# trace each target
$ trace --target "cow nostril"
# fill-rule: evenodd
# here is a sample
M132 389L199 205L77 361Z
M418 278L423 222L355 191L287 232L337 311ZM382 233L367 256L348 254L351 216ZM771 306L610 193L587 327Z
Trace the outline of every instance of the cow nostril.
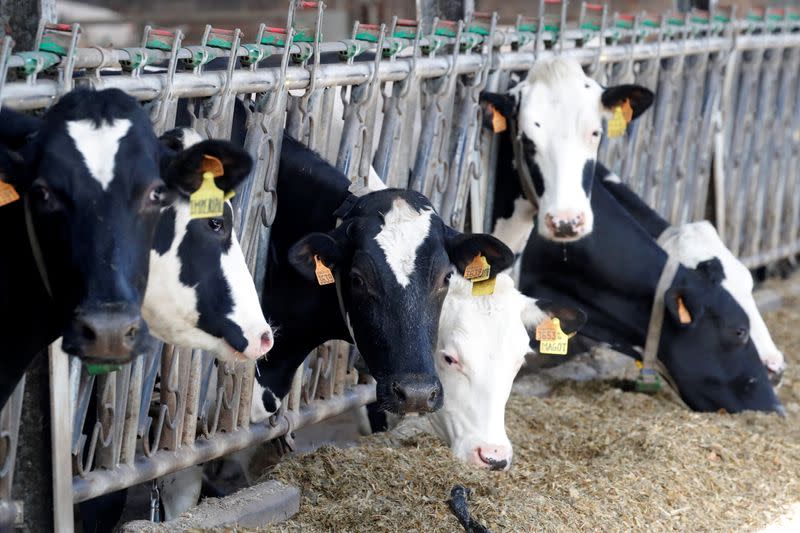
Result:
M126 332L124 336L127 341L131 341L135 340L136 336L137 336L139 331L139 327L135 325L129 328Z
M96 340L96 333L92 327L84 323L81 327L81 334L84 339L90 342Z
M399 402L405 402L407 397L406 393L398 383L392 383L392 391Z
M431 407L435 405L438 398L438 390L434 389L430 394L427 401L429 407Z
M270 350L273 344L273 338L271 332L267 332L261 335L261 354L264 354Z

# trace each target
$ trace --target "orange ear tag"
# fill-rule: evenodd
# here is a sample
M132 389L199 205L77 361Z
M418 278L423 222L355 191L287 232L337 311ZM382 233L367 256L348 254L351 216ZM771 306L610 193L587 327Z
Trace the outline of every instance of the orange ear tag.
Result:
M682 297L678 296L677 299L677 306L678 310L679 320L681 324L690 324L692 321L691 315L685 305L684 301Z
M569 336L562 331L559 319L554 317L543 322L536 328L535 339L540 342L539 352L542 354L566 355L568 351L568 342Z
M496 278L490 279L491 268L486 258L479 253L466 267L463 276L466 279L472 281L472 295L475 296L489 295L493 294L495 288Z
M1 207L19 200L20 197L18 193L12 185L0 180L0 207Z
M204 155L200 170L201 170L203 180L201 185L195 192L190 195L190 215L191 219L204 218L221 217L224 213L224 204L226 197L225 192L218 188L215 182L215 178L224 174L224 169L220 160L212 156Z
M327 285L335 283L335 279L332 272L317 255L314 255L315 266L315 273L317 280L318 284L321 286Z
M500 133L506 131L507 127L507 123L506 119L495 107L490 105L490 108L492 112L492 127L494 133Z
M464 272L463 277L474 282L479 281L489 280L491 268L486 258L479 253L473 259L466 267Z

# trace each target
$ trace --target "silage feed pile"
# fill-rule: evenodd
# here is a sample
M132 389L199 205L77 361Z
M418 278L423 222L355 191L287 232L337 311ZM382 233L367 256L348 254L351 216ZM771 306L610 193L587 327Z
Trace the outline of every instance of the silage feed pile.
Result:
M603 382L559 386L548 399L512 396L507 411L506 425L516 452L510 472L479 471L457 462L436 438L423 434L397 439L382 434L363 439L359 447L347 449L324 447L310 454L288 458L271 473L274 478L300 486L303 495L300 512L291 521L268 529L272 531L463 531L445 504L455 483L472 489L470 508L474 518L493 531L753 531L776 520L800 500L800 314L800 299L792 298L781 309L765 316L777 343L790 360L780 393L788 417L751 413L736 415L691 413L664 394L655 397L622 392Z

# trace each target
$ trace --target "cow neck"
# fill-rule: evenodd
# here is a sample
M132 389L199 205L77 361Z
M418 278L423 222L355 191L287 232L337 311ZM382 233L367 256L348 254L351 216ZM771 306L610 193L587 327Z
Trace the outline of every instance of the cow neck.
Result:
M348 188L348 193L342 203L334 212L336 219L335 227L338 228L347 217L354 207L359 198L371 192L368 187L353 182ZM341 316L354 344L355 344L355 336L348 319L344 303L341 287L341 270L337 269L334 275L338 304Z
M538 200L530 170L525 162L524 153L517 128L515 120L510 121L511 142L513 149L515 163L518 177L524 194L527 200L538 209Z
M4 356L0 381L0 408L4 405L36 354L40 352L57 339L63 326L64 303L51 300L40 280L32 254L27 232L22 230L25 216L23 202L19 201L0 208L0 217L5 227L18 229L9 232L4 240L2 256L0 263L0 300L4 303L0 313L0 335L4 340L0 353Z
M23 206L25 223L31 254L43 285L47 293L52 301L53 295L49 279L44 262L43 256L32 218L29 199L28 195L25 195L23 200L24 204Z

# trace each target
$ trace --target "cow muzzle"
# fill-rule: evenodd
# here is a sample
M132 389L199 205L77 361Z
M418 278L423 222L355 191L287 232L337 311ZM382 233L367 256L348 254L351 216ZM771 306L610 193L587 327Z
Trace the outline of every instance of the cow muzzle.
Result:
M379 398L389 411L399 414L418 413L427 413L437 411L443 404L443 395L441 383L436 376L417 375L395 376L389 380L390 384L387 398Z
M582 211L566 210L549 213L545 213L544 219L546 232L542 235L546 238L557 241L572 241L581 238L589 233L587 221L587 215Z
M62 349L67 353L94 361L122 363L130 361L138 344L146 333L146 328L138 309L133 309L127 306L104 306L97 309L77 311L63 336Z
M507 445L481 444L475 448L469 459L470 463L480 467L495 471L509 470L511 464L512 452L511 447Z

